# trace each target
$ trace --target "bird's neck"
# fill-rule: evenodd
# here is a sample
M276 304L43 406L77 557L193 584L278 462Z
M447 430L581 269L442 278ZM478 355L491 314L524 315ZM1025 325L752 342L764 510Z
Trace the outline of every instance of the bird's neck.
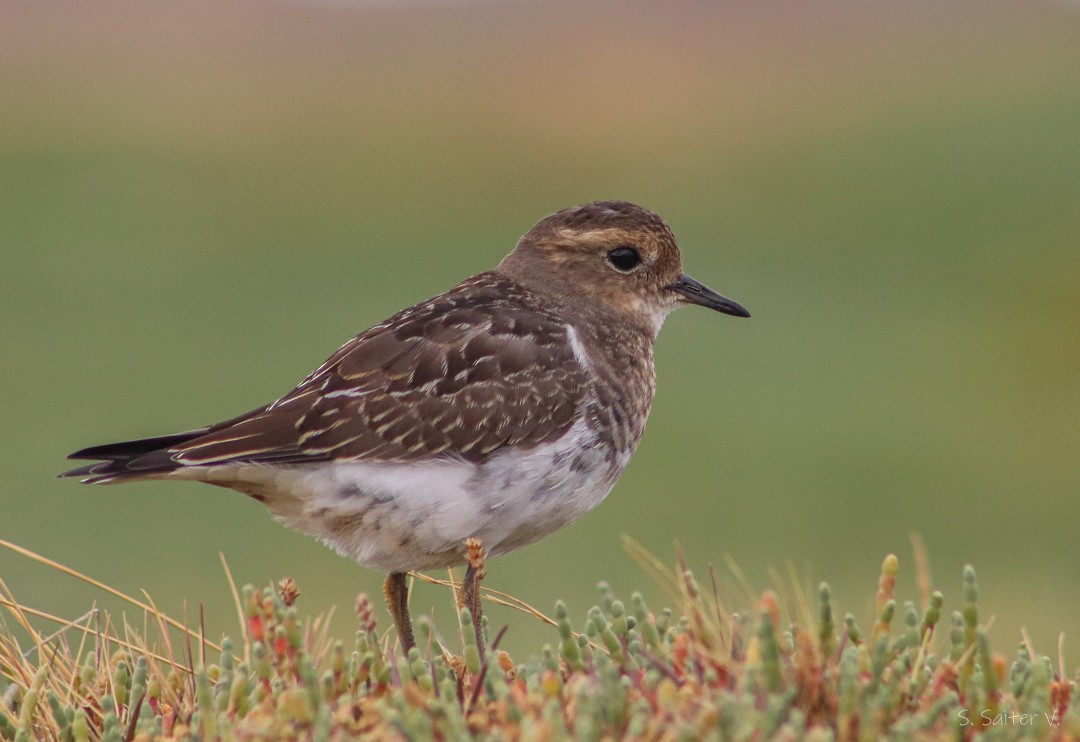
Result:
M642 435L655 389L653 345L660 322L638 313L621 312L580 295L551 289L565 284L556 280L542 281L534 274L519 278L511 271L505 271L506 261L492 274L499 280L509 280L523 289L520 295L527 298L527 303L558 317L573 329L573 340L577 345L575 352L589 368L594 397L591 409L599 432L613 448L632 451Z
M590 413L602 438L614 449L628 453L634 450L642 435L655 391L655 376L652 334L633 326L599 321L594 317L587 321L574 323L574 327L591 366L594 400Z

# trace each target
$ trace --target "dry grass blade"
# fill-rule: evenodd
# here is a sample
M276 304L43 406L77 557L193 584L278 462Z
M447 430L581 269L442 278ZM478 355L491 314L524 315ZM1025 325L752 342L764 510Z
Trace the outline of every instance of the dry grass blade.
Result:
M932 584L928 556L922 536L915 532L911 532L910 539L914 554L917 582L920 592L922 604L922 610L926 610L930 603L932 588Z
M786 564L788 575L794 595L795 607L801 613L800 621L804 626L811 627L815 625L815 619L813 613L813 604L809 599L807 593L803 588L804 582L800 580L795 566L792 561L787 560Z
M509 608L526 614L552 627L558 627L557 621L519 598L497 590L481 586L480 591L480 597L495 605ZM456 606L456 595L461 583L454 579L452 571L448 569L449 579L442 579L419 573L408 573L413 577L424 582L449 589ZM592 649L608 653L608 650L602 645L590 639L589 643ZM460 624L460 614L455 610L455 615L458 625L459 631L463 629ZM578 632L572 632L576 638L584 635Z
M87 641L90 635L89 629L91 620L96 618L98 614L98 609L95 601L87 618L85 627L80 627L82 632L78 648L75 652L69 654L76 662L78 658L84 656L84 652ZM70 697L70 694L74 692L76 677L75 673L73 673L65 693L65 697Z
M91 585L145 611L156 613L155 609L149 605L80 572L34 552L0 538L0 545L23 556ZM174 628L191 636L196 636L197 634L180 622L164 614L160 614L163 620ZM211 642L206 643L218 651L221 651L221 647Z
M744 592L744 597L748 605L752 605L756 604L758 596L757 592L749 580L745 576L738 564L730 554L725 554L724 559L727 566L741 588Z
M64 622L61 627L48 636L42 639L43 644L50 644L54 639L58 639L70 629L77 628L77 624L91 619L97 611L96 606L78 618ZM39 647L35 647L28 650L24 655L28 659L33 653L38 651ZM22 610L28 613L32 613L40 617L40 612L33 611L25 606L21 606ZM6 608L8 605L7 601L0 601ZM57 622L63 619L56 618Z
M313 619L309 618L305 622L304 637L305 645L312 647L311 653L317 665L321 663L332 649L334 643L330 636L329 631L332 619L336 611L336 606L331 606L325 614L320 614Z
M175 656L170 636L167 628L164 614L160 612L155 603L144 589L143 593L153 610L153 615L158 623L159 630L162 636L166 646L166 650L171 664L176 665Z
M551 626L558 626L557 622L553 619L529 604L515 597L497 590L481 586L481 597L494 604L514 609L526 613ZM427 583L455 590L458 584L452 580L442 579L411 571L410 576Z
M248 641L247 622L241 600L240 595L223 552L219 552L219 556L226 576L237 613L238 623L240 628L242 644L245 648L243 661L250 662L247 649L249 643Z
M77 621L71 621L37 609L0 597L0 605L12 611L64 625L65 629L74 629L88 636L97 636L104 642L115 644L124 649L138 653L145 654L148 658L167 664L180 670L188 670L185 666L175 662L166 657L151 651L142 646L121 639L99 629L88 626L79 625ZM96 608L86 614L81 620L101 614Z
M8 608L12 616L21 628L28 632L36 647L40 647L41 643L41 638L33 628L25 615L31 611L25 610L22 605L16 600L13 593L1 577L0 580L0 601L4 606Z
M635 562L663 589L669 600L676 604L681 603L682 597L677 576L669 567L651 553L641 544L626 534L621 534L620 538L626 551Z

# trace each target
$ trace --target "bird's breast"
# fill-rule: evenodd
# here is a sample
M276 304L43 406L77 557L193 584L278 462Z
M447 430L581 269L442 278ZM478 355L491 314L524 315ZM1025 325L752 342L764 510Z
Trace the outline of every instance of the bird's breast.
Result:
M606 445L629 456L635 449L643 434L655 389L655 375L651 339L638 332L627 331L622 328L602 328L600 333L593 337L589 347L592 360L591 377L593 396L588 405L588 415L593 428Z

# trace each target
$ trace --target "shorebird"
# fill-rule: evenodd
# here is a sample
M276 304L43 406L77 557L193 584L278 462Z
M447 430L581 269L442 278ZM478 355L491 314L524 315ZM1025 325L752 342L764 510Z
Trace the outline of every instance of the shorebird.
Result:
M402 311L348 341L294 389L272 403L220 423L177 434L90 447L68 457L99 461L62 474L95 484L148 480L193 480L234 489L266 504L278 521L312 535L361 564L387 572L385 596L404 650L415 645L408 609L407 572L451 567L466 562L466 542L478 539L491 557L526 546L579 519L607 497L642 437L655 386L653 343L668 313L684 304L695 304L740 317L750 316L743 307L683 273L679 248L668 225L652 211L624 201L600 201L557 212L536 223L494 270L480 273L444 293ZM471 608L482 655L478 572L470 562L458 600Z

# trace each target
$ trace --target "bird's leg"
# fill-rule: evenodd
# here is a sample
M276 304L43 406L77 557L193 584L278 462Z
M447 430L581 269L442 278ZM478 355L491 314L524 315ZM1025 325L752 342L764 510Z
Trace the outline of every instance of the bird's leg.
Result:
M458 600L459 608L464 607L469 609L472 619L480 662L484 662L486 649L482 624L482 611L480 601L480 583L485 574L484 563L485 554L479 539L471 538L466 541L468 567L460 589Z
M476 638L478 653L482 664L485 657L485 643L482 630L482 612L479 597L479 572L470 564L467 569L459 594L459 606L469 609Z
M389 611L393 619L403 651L407 654L415 645L415 641L408 608L408 591L407 574L402 571L389 574L384 584L384 592Z

